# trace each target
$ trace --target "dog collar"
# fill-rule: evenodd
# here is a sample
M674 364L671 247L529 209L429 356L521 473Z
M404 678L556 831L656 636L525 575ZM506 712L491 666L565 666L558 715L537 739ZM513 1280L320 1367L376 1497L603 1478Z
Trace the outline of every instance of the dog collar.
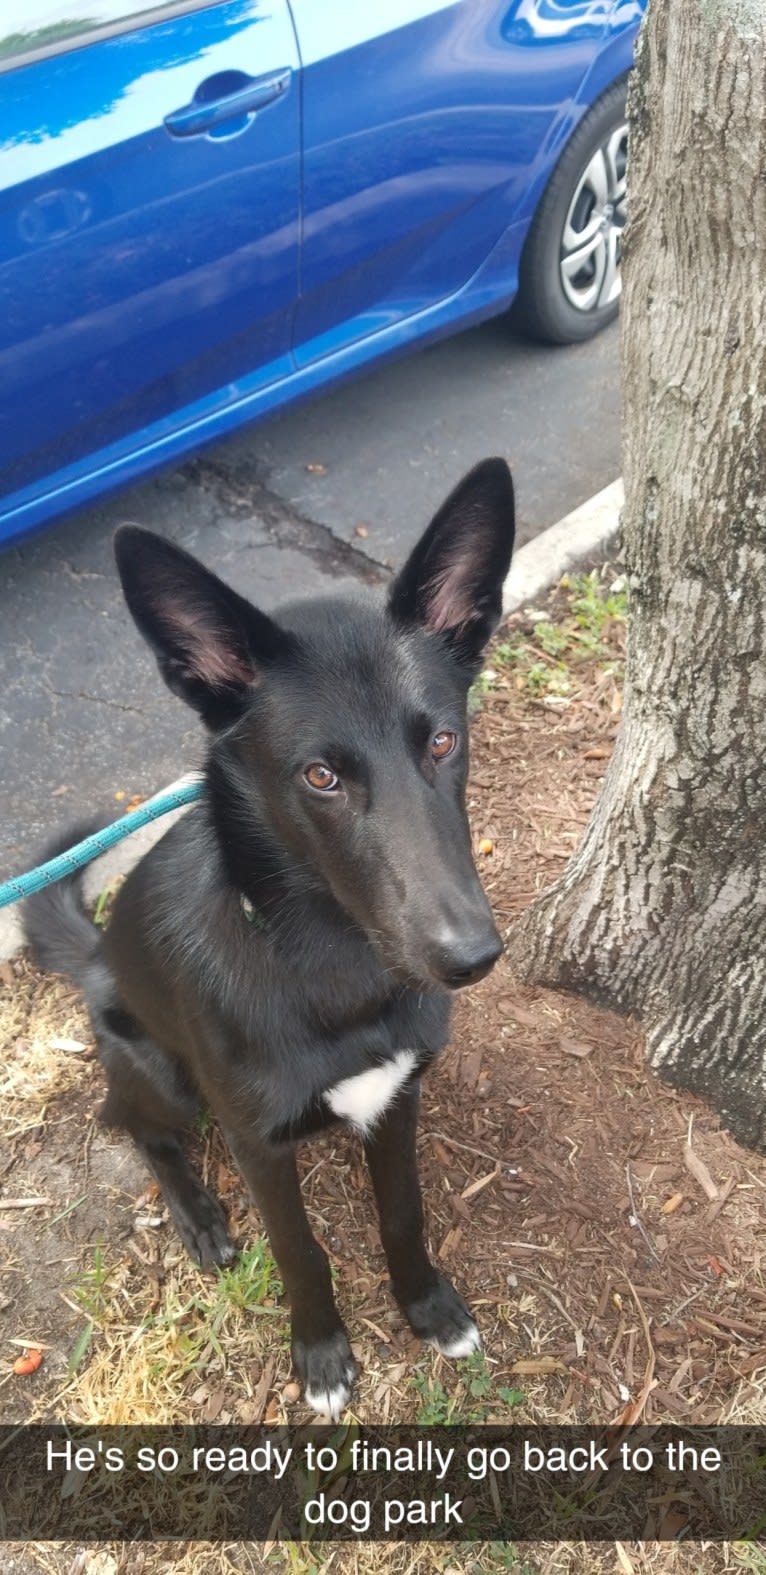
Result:
M240 907L247 922L262 931L267 930L267 924L266 919L243 892L240 896Z

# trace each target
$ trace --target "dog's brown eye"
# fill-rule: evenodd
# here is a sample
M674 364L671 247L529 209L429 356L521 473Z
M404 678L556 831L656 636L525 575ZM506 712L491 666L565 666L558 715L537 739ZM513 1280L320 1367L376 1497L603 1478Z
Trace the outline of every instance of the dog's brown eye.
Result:
M434 760L442 760L452 753L456 746L457 742L457 735L452 732L444 731L438 733L433 737L431 745L431 752Z
M304 770L304 777L312 788L322 791L332 791L339 785L339 779L327 766L319 762L314 762Z

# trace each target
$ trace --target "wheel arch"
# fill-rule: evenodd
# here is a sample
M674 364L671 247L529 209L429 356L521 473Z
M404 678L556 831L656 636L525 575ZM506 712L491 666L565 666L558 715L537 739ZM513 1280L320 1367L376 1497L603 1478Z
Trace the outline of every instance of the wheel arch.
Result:
M622 23L617 31L608 38L593 60L579 87L577 98L584 114L620 79L627 76L633 64L637 32L636 22L644 12L646 5L637 1L632 5L630 20Z

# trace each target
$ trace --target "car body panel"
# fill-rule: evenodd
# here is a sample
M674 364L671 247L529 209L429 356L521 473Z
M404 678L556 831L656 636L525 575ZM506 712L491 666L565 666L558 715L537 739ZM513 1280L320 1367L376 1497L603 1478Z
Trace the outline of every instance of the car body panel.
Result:
M594 56L589 70L581 85L580 96L588 105L596 101L614 80L626 74L632 66L637 34L646 8L647 0L616 0L610 4L606 30L601 40L601 46Z
M400 7L404 25L396 26L388 7L360 7L365 25L355 27L352 47L343 47L348 0L326 0L319 13L314 0L290 0L301 49L303 76L303 217L301 295L296 320L296 358L299 364L346 343L453 296L475 275L514 218L525 196L530 167L562 111L574 98L592 60L593 38L570 25L538 68L538 52L507 38L510 18L528 5L526 0L499 9L496 0L474 0L471 4L414 0ZM593 13L595 0L580 0L575 13Z
M298 56L287 0L231 0L188 17L175 18L34 63L0 78L0 183L0 425L0 474L12 492L202 398L227 398L230 385L243 373L269 381L290 369L294 309L298 290L299 140ZM192 100L203 80L243 69L259 77L279 68L291 72L287 90L233 136L173 137L164 128L163 117ZM35 129L44 104L44 130Z
M626 68L644 0L387 0L386 8L327 0L222 0L204 7L175 0L175 12L51 54L0 74L0 365L0 541L10 539L356 370L504 310L514 298L524 237L560 153L593 99ZM194 136L169 134L166 116L195 117L209 99L270 83L282 72L285 86L264 108Z

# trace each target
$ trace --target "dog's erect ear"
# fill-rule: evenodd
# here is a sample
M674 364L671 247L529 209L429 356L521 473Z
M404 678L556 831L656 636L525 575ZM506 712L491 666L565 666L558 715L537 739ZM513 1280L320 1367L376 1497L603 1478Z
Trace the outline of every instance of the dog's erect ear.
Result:
M115 555L126 601L139 630L154 651L161 673L171 690L195 708L211 728L225 726L237 718L266 666L290 648L292 641L284 631L181 548L141 527L126 524L115 533Z
M462 660L470 664L478 658L502 613L502 585L510 565L514 536L514 496L510 469L504 460L498 458L481 461L455 488L429 525L394 582L388 601L393 619L406 626L415 624L446 637Z

